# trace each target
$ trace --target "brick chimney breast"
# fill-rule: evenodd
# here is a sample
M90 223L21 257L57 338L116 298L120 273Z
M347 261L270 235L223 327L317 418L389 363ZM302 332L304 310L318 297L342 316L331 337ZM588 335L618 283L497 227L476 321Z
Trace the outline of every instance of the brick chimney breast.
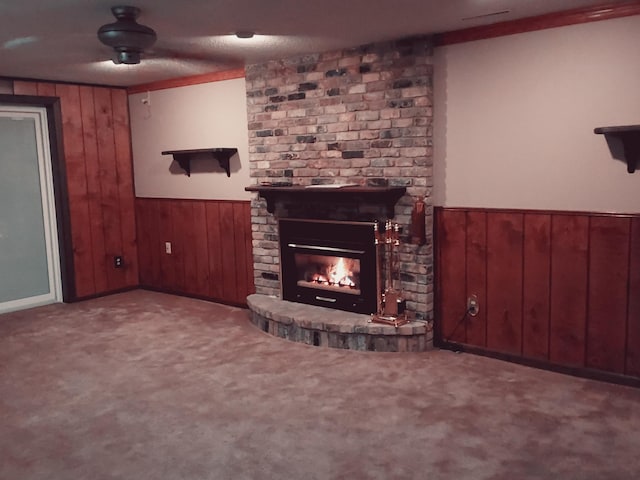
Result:
M400 249L398 278L407 302L407 307L418 319L429 320L433 319L433 295L432 204L430 196L432 185L432 72L432 40L427 37L417 37L341 50L289 58L246 67L246 76L250 173L256 183L289 181L296 185L323 185L337 183L354 183L362 186L380 184L407 187L407 194L396 204L394 221L401 225L403 241ZM267 212L264 200L256 197L252 202L252 226L256 293L280 296L277 217ZM412 245L409 240L411 215L414 202L419 199L426 202L427 245ZM341 208L316 208L314 215L351 215L353 219L380 214L363 204L358 212L346 212ZM280 207L275 214L286 217L287 209Z

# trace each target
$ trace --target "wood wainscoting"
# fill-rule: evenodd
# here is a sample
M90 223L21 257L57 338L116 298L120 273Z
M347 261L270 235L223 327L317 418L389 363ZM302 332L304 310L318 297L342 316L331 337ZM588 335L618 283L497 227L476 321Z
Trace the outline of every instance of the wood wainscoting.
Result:
M580 374L606 372L617 376L640 377L640 215L631 215L466 208L439 208L435 208L437 289L436 343L465 345L476 351L503 354L506 358L528 360L535 364L564 367L559 369ZM472 295L478 296L479 312L476 317L466 316L467 298Z
M203 200L136 198L140 283L142 287L217 301L223 303L246 306L246 299L249 294L255 293L253 277L252 242L249 201ZM166 242L171 242L171 254L166 253Z

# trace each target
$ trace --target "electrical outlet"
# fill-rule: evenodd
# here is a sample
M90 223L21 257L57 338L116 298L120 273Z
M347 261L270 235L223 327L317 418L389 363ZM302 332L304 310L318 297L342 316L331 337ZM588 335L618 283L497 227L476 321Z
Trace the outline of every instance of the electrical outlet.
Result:
M116 255L118 256L114 256L113 261L114 259L114 268L122 268L123 266L123 257L120 255Z
M171 242L165 242L165 253L168 254L172 254L172 246Z
M477 296L474 294L468 298L467 303L467 311L470 316L474 317L478 315L479 311L479 307L478 300Z

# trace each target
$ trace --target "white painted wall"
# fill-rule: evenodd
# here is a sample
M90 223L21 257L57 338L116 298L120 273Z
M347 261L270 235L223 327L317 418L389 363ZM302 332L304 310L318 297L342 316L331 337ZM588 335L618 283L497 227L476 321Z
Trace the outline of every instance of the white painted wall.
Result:
M593 133L595 126L640 125L640 15L440 47L436 49L434 87L434 150L434 200L436 205L455 207L515 208L628 213L640 213L640 171L628 175L625 163L612 159L604 137Z
M129 95L135 187L137 197L248 200L252 195L243 189L250 184L245 79L241 78L149 92L150 105L145 105L142 100L147 98L147 93ZM190 178L174 163L172 157L160 155L162 151L187 149L216 148L221 147L238 148L238 154L231 158L231 177L227 176L215 160L196 160L195 169L211 171L192 172Z

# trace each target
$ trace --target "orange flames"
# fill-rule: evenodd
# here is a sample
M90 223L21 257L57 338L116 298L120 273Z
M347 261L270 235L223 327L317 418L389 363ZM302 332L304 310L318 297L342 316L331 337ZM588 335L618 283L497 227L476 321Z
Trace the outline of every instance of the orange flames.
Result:
M325 274L315 274L311 280L317 283L327 285L345 287L355 287L356 285L352 278L354 277L353 272L345 259L346 258L339 258L337 262L328 266Z

